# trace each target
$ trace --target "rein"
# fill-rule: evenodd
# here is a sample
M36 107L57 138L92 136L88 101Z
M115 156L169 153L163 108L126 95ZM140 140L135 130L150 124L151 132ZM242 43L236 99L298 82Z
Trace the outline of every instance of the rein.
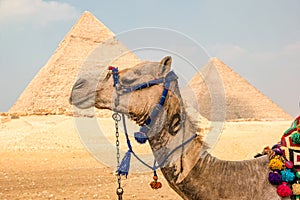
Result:
M119 96L125 94L138 90L144 89L155 85L162 84L164 88L160 99L153 109L151 113L139 131L134 133L135 140L140 144L144 144L148 139L147 134L151 128L155 123L158 115L163 109L164 104L169 91L170 83L178 78L176 74L171 70L166 76L146 82L132 86L125 87L120 84L119 79L119 75L118 68L110 66L109 68L112 72L113 76L113 80L114 86L116 90L117 96L115 103L117 107L119 100ZM169 157L176 151L192 141L198 134L193 134L190 138L180 144L173 149L164 157L160 163L159 163L154 159L153 167L143 161L133 150L128 134L126 126L125 116L122 112L122 119L123 123L124 131L126 138L128 149L120 164L118 159L118 167L117 171L119 187L120 189L120 175L124 175L127 177L129 171L130 165L131 154L139 161L145 166L152 170L154 173L153 179L155 180L150 183L150 186L154 189L158 189L162 187L161 183L157 181L158 177L156 171L158 168L162 167ZM117 123L116 119L120 121L120 115L117 111L113 114L113 118ZM117 145L117 152L119 150ZM119 155L116 156L119 158ZM116 130L118 129L116 126Z

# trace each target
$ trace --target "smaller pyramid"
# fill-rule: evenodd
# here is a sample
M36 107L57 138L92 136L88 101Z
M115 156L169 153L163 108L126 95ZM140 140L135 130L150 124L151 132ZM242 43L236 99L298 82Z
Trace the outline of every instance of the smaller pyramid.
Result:
M203 116L213 121L228 120L248 119L269 120L290 120L293 118L271 100L242 77L217 58L212 58L192 79L189 83L187 89L184 90L184 94L189 96L194 95L196 101L192 102L193 106L197 108Z
M133 66L141 61L123 45L115 39L114 34L92 14L86 10L77 22L61 42L54 53L43 68L38 73L29 84L9 111L11 113L22 115L28 115L37 114L41 115L54 114L60 114L73 115L73 106L69 104L69 98L72 87L77 78L85 63L92 67L105 63L95 57L95 60L89 59L89 63L87 60L92 53L104 43L109 50L103 50L105 58L113 60L119 55L121 55L113 62L122 68L127 68Z

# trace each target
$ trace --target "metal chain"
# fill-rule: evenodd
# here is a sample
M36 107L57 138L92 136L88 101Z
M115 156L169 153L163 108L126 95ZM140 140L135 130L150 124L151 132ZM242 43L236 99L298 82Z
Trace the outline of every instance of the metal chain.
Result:
M115 125L116 133L115 131L116 141L116 154L117 164L117 168L119 168L120 162L120 147L119 136L118 123L121 119L121 118L120 114L116 113L115 112L112 116L112 117L115 121ZM117 176L117 178L118 186L116 190L116 194L118 195L118 200L122 200L123 190L123 188L121 186L121 177L118 173Z

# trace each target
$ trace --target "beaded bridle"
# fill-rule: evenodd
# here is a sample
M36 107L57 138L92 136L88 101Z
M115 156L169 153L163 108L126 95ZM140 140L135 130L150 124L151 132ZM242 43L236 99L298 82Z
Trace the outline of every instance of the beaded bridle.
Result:
M154 86L155 85L163 84L163 91L161 97L159 101L155 106L151 113L144 123L141 127L139 131L134 133L135 140L140 144L144 144L148 139L147 134L152 127L155 123L158 115L163 109L164 104L169 91L170 83L173 81L178 79L177 75L172 71L168 72L166 76L146 82L131 86L123 86L119 81L119 72L117 67L110 66L108 70L111 70L113 77L113 86L115 87L116 91L115 107L117 107L121 96L128 93ZM121 186L121 180L120 176L123 175L127 176L129 171L131 154L144 165L150 169L154 172L153 180L150 184L153 189L158 189L163 185L157 181L158 177L156 171L158 168L162 167L167 160L173 153L193 140L197 135L196 133L194 134L188 139L181 144L177 146L173 149L164 157L159 164L154 158L154 163L152 167L146 163L136 155L132 148L130 140L127 131L125 119L125 115L122 113L122 117L124 129L125 134L127 142L128 150L120 164L119 160L120 156L119 141L118 123L121 119L120 115L116 110L112 116L115 121L116 133L117 161L118 169L117 168L118 183L117 194L120 200L122 199L123 190Z
M114 84L113 86L115 87L117 91L117 95L118 95L116 99L115 105L118 105L119 97L119 95L121 95L129 93L135 91L140 90L157 85L162 84L163 82L163 86L164 88L161 97L158 103L154 108L149 116L145 121L144 125L140 128L139 132L135 132L134 135L135 138L138 143L143 144L147 141L147 134L155 122L157 116L161 111L162 110L167 96L169 91L170 83L175 80L178 79L177 75L172 71L171 71L164 77L163 77L139 84L131 86L127 86L127 87L121 85L119 81L119 77L118 68L110 66L108 69L112 71Z

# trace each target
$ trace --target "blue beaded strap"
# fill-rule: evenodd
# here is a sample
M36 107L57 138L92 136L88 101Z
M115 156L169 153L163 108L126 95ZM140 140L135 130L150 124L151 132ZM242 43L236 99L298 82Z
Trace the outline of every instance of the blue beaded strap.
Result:
M170 71L167 75L166 77L163 77L139 84L133 86L123 87L121 89L117 89L122 91L122 93L127 93L142 89L156 85L163 83L165 83L165 87L169 87L169 83L174 80L178 78L176 74L172 71ZM109 69L110 70L112 71L113 75L114 86L116 86L119 82L118 68L116 67L110 66ZM167 82L168 84L166 84Z
M154 158L154 161L153 166L151 166L145 162L133 151L130 140L128 134L126 125L125 118L124 114L122 114L123 123L124 131L126 138L128 149L122 160L120 165L117 170L118 175L123 175L127 177L130 167L131 154L139 161L145 166L154 171L154 175L156 175L156 170L162 167L171 155L173 154L179 149L190 143L194 139L197 137L197 134L195 133L190 137L174 148L162 159L160 163L158 163Z
M160 79L153 80L132 86L127 87L123 88L122 89L122 93L128 93L138 90L142 89L156 85L157 85L164 82L164 78L160 78Z
M178 79L178 76L172 71L169 72L166 76L167 77L163 77L136 85L123 88L122 87L118 88L117 89L116 85L119 84L119 78L118 69L119 68L110 66L108 70L112 70L113 76L114 86L118 91L122 91L123 94L138 90L140 90L149 87L163 83L164 83L164 89L161 97L158 104L156 105L150 115L145 122L145 124L140 128L139 132L135 132L134 135L135 138L138 143L142 144L146 143L147 139L147 135L146 135L152 126L156 118L162 109L163 106L165 102L165 100L168 94L170 83L172 81Z
M167 74L167 75L164 79L164 89L161 97L158 104L155 106L150 115L145 122L145 126L144 124L140 129L139 132L135 132L134 135L135 138L138 143L142 144L146 143L147 139L148 139L147 134L149 130L150 130L156 119L156 118L161 111L165 102L165 100L167 96L169 90L170 82L178 78L176 74L172 71Z
M113 86L115 87L119 82L119 79L118 68L116 67L109 66L109 70L111 70L112 71L114 84Z

